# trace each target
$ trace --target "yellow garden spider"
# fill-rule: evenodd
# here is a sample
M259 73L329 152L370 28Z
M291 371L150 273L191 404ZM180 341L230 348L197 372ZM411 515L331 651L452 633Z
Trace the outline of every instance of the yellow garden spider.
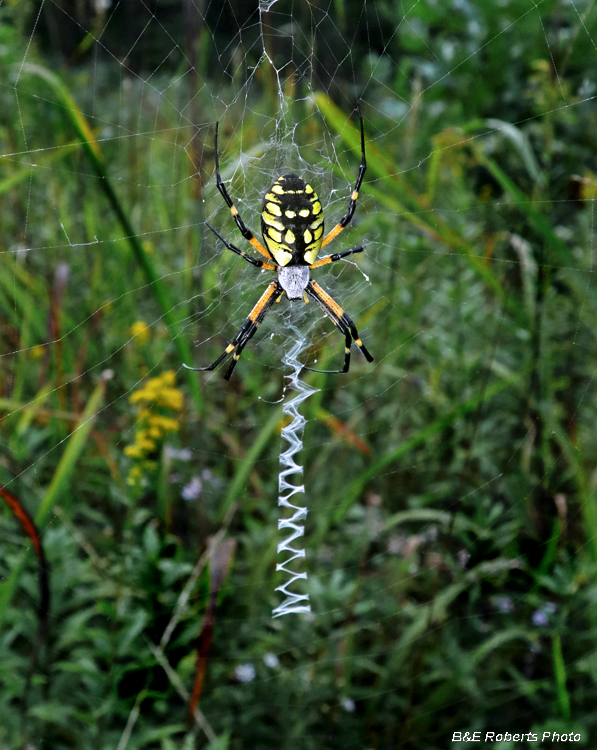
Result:
M271 283L252 310L235 337L217 359L207 367L193 368L185 364L185 368L197 371L210 371L216 368L229 353L235 352L224 378L229 379L244 348L253 336L273 304L286 294L289 300L303 300L307 304L310 297L316 301L345 337L345 356L343 369L317 372L344 373L349 371L352 339L370 363L373 358L364 345L352 320L323 288L310 279L310 271L362 251L364 247L360 246L316 260L319 250L329 244L350 222L354 213L359 191L366 169L365 141L362 115L359 110L362 157L355 186L350 198L348 211L338 224L323 238L324 220L321 204L313 188L301 178L293 174L282 175L266 193L261 214L261 225L265 248L246 226L228 193L220 175L218 148L218 121L216 125L214 144L217 187L229 208L243 237L271 263L253 258L225 239L206 222L207 226L229 249L258 268L277 271L277 279Z

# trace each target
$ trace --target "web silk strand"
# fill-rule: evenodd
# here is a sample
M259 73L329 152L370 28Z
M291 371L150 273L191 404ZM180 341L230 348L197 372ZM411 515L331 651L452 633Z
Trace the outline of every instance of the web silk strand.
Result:
M288 553L290 557L276 565L276 571L281 571L290 578L274 590L283 594L286 598L272 613L273 618L292 613L310 613L309 595L289 590L297 581L307 579L307 572L300 573L287 567L296 560L305 558L305 550L292 546L294 542L304 536L304 524L307 514L307 508L298 504L298 496L305 493L304 484L295 484L288 480L293 475L300 475L293 481L299 481L303 473L303 467L295 461L295 456L303 447L303 436L306 420L299 412L298 408L307 398L318 390L310 387L298 377L303 366L298 360L298 356L306 347L307 341L305 336L292 326L297 341L284 358L284 363L294 371L286 376L289 380L288 386L298 393L283 404L283 414L292 417L292 422L281 430L282 438L288 442L288 448L280 454L280 462L278 507L288 510L292 515L279 518L278 529L290 534L278 544L277 551L278 555Z

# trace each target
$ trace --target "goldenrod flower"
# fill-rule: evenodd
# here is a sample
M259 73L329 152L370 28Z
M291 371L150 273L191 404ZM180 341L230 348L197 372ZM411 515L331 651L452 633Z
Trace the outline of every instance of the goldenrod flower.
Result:
M137 462L129 471L128 482L131 486L140 487L144 476L148 475L156 470L156 463L147 458L158 449L160 443L167 434L178 431L181 423L173 417L164 415L160 410L180 411L183 407L183 395L175 386L176 372L170 369L157 377L149 379L129 397L130 403L139 405L137 428L134 443L124 448L125 455ZM145 323L139 322L131 330L137 325L138 335L143 335Z
M151 332L150 327L143 321L136 321L130 328L130 332L131 336L135 339L135 343L139 345L145 345L149 339Z

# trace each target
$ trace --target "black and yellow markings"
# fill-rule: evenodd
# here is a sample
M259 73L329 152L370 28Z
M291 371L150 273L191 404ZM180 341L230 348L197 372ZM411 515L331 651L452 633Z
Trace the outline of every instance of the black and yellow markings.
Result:
M272 257L271 255L255 237L252 237L249 241L252 246L261 254L270 260Z
M299 211L299 216L306 219L312 219L308 228L303 231L303 238L306 246L304 254L305 261L310 265L314 263L321 246L321 238L323 234L323 225L324 221L321 204L318 198L317 194L311 186L307 184L305 191L309 196L309 200L311 204L311 208L304 208Z
M319 303L326 313L333 321L338 328L345 336L346 341L345 348L345 362L343 372L348 372L350 361L350 352L351 336L355 343L369 362L373 361L373 358L364 345L352 320L337 302L315 282L311 281L306 289Z
M272 282L267 288L265 292L254 307L249 314L248 319L254 324L259 325L261 321L260 316L271 299L278 289L278 285L277 282Z
M281 217L282 213L279 204L272 202L267 202L264 209L274 216Z
M243 235L258 252L265 257L271 260L272 256L261 243L257 240L253 234L243 223L238 211L232 202L229 207L230 211ZM245 257L249 257L242 253L241 253Z
M362 342L354 323L339 304L315 282L310 280L309 271L362 251L362 246L326 256L316 261L320 249L332 242L352 220L366 168L364 125L359 109L361 129L361 164L346 213L335 227L325 236L322 204L314 188L295 174L290 173L280 176L266 193L261 212L261 226L264 244L258 241L243 221L228 192L220 174L218 148L218 122L214 138L216 185L228 207L242 236L270 263L252 257L226 240L214 229L206 223L231 251L261 269L278 270L279 277L269 285L253 308L235 336L216 360L206 367L189 369L212 371L226 357L232 354L230 365L224 377L229 379L244 348L252 338L273 304L280 301L285 294L291 299L303 299L305 303L315 300L345 337L345 360L343 369L317 372L348 372L350 363L350 348L353 340L368 361L373 359Z
M323 214L320 214L315 221L311 223L309 227L313 234L313 237L316 241L320 239L323 233L323 224L324 220L323 218Z
M325 247L328 244L342 231L344 227L339 223L330 232L323 240L321 244L321 248Z
M311 282L313 290L333 313L339 319L344 316L344 311L327 292L326 292L314 281Z
M240 256L255 266L264 269L273 270L277 267L274 264L265 262L254 258L243 251L228 241L206 221L206 226L222 241L229 250ZM272 256L268 253L267 255L268 259L272 259Z
M318 261L311 264L310 267L311 270L318 268L322 266L339 260L354 254L362 252L365 248L363 246L359 246L340 253L335 253L324 257Z
M262 211L263 229L268 250L281 267L293 262L294 255L300 247L302 257L307 264L313 263L318 255L323 235L323 217L321 204L313 187L294 175L282 175L272 186L266 195Z
M263 220L267 225L276 229L281 232L285 230L285 225L266 212L264 211L262 215Z
M311 269L315 269L332 262L332 256L327 256L316 262L311 263L310 266Z

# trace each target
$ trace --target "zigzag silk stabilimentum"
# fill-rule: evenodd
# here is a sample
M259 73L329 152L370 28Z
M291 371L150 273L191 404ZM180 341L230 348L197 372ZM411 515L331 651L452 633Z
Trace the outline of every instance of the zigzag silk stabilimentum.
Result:
M299 573L287 567L294 561L305 557L305 550L291 546L295 541L304 535L304 524L307 514L306 507L294 504L297 500L295 496L305 493L304 484L294 484L288 481L292 474L303 474L303 467L295 462L295 456L303 447L303 435L306 419L297 411L300 404L317 391L298 378L303 365L298 361L298 356L306 347L306 337L291 325L291 329L296 335L296 342L284 358L284 363L293 369L292 373L286 376L289 380L288 386L299 393L283 404L283 414L292 416L292 422L281 430L282 438L288 442L288 448L280 454L279 492L278 505L292 513L290 517L281 517L278 522L278 530L289 530L290 534L278 544L277 554L290 553L290 557L276 565L276 571L281 571L289 576L289 580L275 589L286 597L284 601L273 609L273 618L292 613L310 613L309 594L297 593L288 589L297 581L307 579L307 572Z

